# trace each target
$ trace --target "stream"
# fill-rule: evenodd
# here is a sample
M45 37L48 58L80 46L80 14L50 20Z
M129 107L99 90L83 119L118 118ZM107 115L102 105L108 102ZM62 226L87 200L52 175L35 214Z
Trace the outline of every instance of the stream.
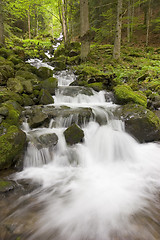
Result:
M160 200L159 196L160 184L160 145L157 143L150 143L140 144L131 136L125 132L125 127L122 121L115 118L114 112L118 105L113 103L109 93L104 91L96 92L91 89L87 89L80 87L69 86L75 79L74 73L66 70L58 73L56 76L58 78L59 86L54 97L54 104L49 105L50 111L55 110L72 109L73 113L66 117L61 114L54 119L51 119L49 125L39 128L30 129L27 121L23 123L23 131L26 132L28 139L38 138L42 135L55 133L58 137L58 141L57 145L39 149L30 141L27 148L24 160L24 168L21 172L11 175L11 179L19 185L21 190L18 190L8 196L2 206L4 208L0 226L0 240L160 240ZM73 122L81 126L84 132L84 138L83 142L70 146L67 145L63 133ZM87 109L93 110L90 118L83 116L80 121L79 108L82 113ZM34 64L38 67L43 66L49 66L37 60Z

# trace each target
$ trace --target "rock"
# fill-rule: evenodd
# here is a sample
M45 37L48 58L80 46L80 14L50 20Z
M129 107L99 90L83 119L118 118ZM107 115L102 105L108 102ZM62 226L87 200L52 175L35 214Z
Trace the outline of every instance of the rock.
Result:
M42 109L36 108L35 107L34 111L31 111L31 115L29 121L29 125L31 128L35 128L41 126L45 121L48 117L48 115L47 115L40 110Z
M0 115L4 116L4 117L8 116L9 112L8 108L4 106L3 106L1 107L0 108Z
M14 125L13 126L9 126L6 130L6 133L0 136L0 169L5 169L11 167L20 157L24 150L26 143L26 136L24 132L23 132Z
M68 56L70 57L74 57L80 54L80 52L72 49L69 53Z
M15 75L17 77L18 76L26 80L37 81L38 81L38 78L35 74L28 71L20 70L18 70Z
M0 56L5 57L3 58L7 58L14 53L13 52L13 51L9 49L3 48L4 47L0 48Z
M14 76L14 68L13 70L12 66L8 65L4 65L0 66L0 84L1 86L6 85L8 78L10 78Z
M14 189L15 185L12 181L8 181L1 179L0 180L0 193L5 193Z
M80 64L81 60L79 54L78 56L68 57L66 62L68 66L69 65L76 65Z
M92 96L93 94L92 89L88 87L74 86L68 86L70 87L66 86L65 87L61 86L63 87L58 87L58 91L62 94L66 96L76 97L77 95L82 94L89 96Z
M58 80L56 78L52 77L49 78L41 82L41 87L46 90L51 94L53 94L51 95L55 94L55 89L57 88L58 84Z
M2 103L9 100L12 100L17 102L21 105L23 105L23 101L21 96L17 93L13 92L10 90L8 90L5 88L0 87L0 102Z
M58 142L58 138L56 134L55 133L51 133L49 134L45 134L38 136L40 137L36 137L32 136L34 137L30 140L33 141L35 146L39 149L52 147L56 145Z
M82 142L82 141L84 137L84 133L82 129L80 128L75 124L72 125L64 131L64 135L67 143L69 145L71 145Z
M26 106L30 106L34 105L34 100L33 102L32 98L31 98L26 94L24 94L22 95L23 99L23 105Z
M24 90L22 85L20 81L21 80L19 80L15 78L9 78L7 82L7 86L11 91L21 94L23 91Z
M17 56L19 55L10 55L8 58L8 60L13 62L14 64L15 65L16 65L22 62L22 60Z
M40 67L37 72L38 77L42 79L43 80L47 79L53 76L53 71L50 69L46 67Z
M33 92L33 86L31 82L31 80L26 80L28 81L23 81L22 83L24 90L24 92L29 93L27 94L32 94Z
M151 111L140 105L134 104L126 104L118 109L119 114L122 120L125 121L125 125L126 131L132 135L141 142L145 142L156 141L160 140L160 121L158 117Z
M116 103L121 104L132 103L136 103L141 105L145 107L147 107L147 97L141 92L140 91L138 92L133 91L129 86L125 85L117 85L114 89L115 99L116 97Z
M2 106L7 108L8 110L8 114L5 121L7 124L14 125L19 125L19 123L20 111L17 109L16 108L13 104L12 101L8 101L4 103L3 102Z
M40 96L39 100L39 104L44 104L45 105L54 103L54 100L50 93L46 90L44 89L43 88L40 92L39 98Z
M66 69L66 62L60 60L56 60L56 61L51 63L53 67L54 65L54 68L55 66L54 71L61 71Z

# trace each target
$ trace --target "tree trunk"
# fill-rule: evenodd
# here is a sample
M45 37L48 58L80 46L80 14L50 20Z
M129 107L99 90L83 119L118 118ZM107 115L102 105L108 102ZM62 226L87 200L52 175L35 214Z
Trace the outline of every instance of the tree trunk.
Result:
M131 2L132 1L128 0L128 18L127 31L127 39L128 43L130 43L131 31Z
M67 43L68 41L68 32L67 17L67 0L62 0L62 20L63 30L64 42Z
M3 13L2 0L0 0L0 44L4 44L5 43L4 30L3 17Z
M30 15L30 8L29 6L28 13L28 29L29 39L31 39L31 30L30 32L31 28Z
M88 0L80 0L80 26L81 32L80 30L81 34L81 60L84 61L87 57L90 50L90 46L89 35L88 37L89 33L89 15L88 4Z
M120 57L121 41L121 37L122 21L122 6L123 0L118 0L117 11L117 21L116 26L115 39L114 43L113 56L114 59L119 59Z
M135 5L134 0L132 0L132 15L131 28L131 38L133 37L133 33L134 19L135 8L134 3Z
M151 11L151 0L148 0L148 7L146 21L146 48L148 46L149 40L149 31L150 25Z

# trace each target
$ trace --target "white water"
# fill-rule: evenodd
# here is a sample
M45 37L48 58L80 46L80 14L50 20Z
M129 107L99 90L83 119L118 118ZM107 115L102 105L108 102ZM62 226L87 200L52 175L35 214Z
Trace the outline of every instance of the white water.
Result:
M84 143L78 144L71 147L67 147L63 134L66 125L61 124L56 128L51 127L38 129L35 135L40 135L44 133L56 133L59 139L57 146L52 149L43 149L43 154L38 151L33 145L29 145L29 147L25 161L25 166L24 170L16 175L16 179L29 179L34 183L40 184L40 188L29 195L34 196L35 201L31 204L31 208L35 206L41 206L41 210L38 214L39 219L32 228L27 239L32 240L130 240L153 240L160 239L156 225L159 224L155 214L159 211L158 194L160 186L160 145L154 143L140 144L124 131L124 125L121 121L113 119L113 110L117 107L114 104L105 102L105 92L93 92L93 96L86 96L82 94L72 97L62 95L62 92L57 91L54 106L59 107L63 105L74 108L81 107L88 107L92 108L95 114L105 115L109 124L101 126L92 119L83 128L85 135ZM25 130L29 136L34 130L30 130L25 122ZM44 162L43 158L48 158Z

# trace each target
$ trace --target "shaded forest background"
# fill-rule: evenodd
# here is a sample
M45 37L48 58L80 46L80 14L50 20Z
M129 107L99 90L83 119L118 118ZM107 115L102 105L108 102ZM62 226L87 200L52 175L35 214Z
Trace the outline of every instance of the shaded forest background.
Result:
M55 1L51 0L12 0L8 1L4 0L0 0L0 32L1 42L4 42L4 37L6 42L6 43L13 42L23 39L41 39L46 37L55 38L59 36L62 31L66 31L67 32L63 35L67 37L66 41L80 41L80 2L73 0L59 0ZM160 43L160 1L154 0L123 0L122 25L122 44L141 46L158 46ZM88 35L91 41L94 41L100 43L108 43L113 44L114 42L117 10L117 0L114 1L110 0L89 0L89 14L90 30Z

